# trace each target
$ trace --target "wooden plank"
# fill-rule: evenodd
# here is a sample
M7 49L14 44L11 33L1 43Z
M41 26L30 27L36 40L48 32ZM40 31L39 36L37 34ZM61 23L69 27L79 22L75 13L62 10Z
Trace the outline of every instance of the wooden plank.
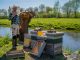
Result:
M13 58L24 57L24 51L22 50L13 50L15 51L10 51L6 53L6 57Z

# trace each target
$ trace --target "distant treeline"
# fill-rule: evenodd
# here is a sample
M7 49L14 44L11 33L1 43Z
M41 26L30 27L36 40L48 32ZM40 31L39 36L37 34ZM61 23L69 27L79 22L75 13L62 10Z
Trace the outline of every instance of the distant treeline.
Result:
M8 19L8 16L0 16L0 19Z
M30 11L34 11L36 14L36 16L34 17L39 18L80 18L80 0L70 0L67 2L62 6L61 7L60 1L62 0L57 0L53 6L54 7L46 6L43 4L42 4L38 7L33 7L35 8L31 7L30 7L25 10ZM3 16L0 15L0 18L4 18L8 18L8 13L9 13L11 8L9 7L8 11L4 9L0 10L0 13L4 12ZM25 9L23 8L21 8L19 7L21 11ZM4 16L5 14L5 17Z

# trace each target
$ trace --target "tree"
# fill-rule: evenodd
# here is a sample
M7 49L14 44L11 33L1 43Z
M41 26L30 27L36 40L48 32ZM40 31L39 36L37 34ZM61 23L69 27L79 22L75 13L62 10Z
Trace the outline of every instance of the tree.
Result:
M8 16L7 11L8 10L2 9L0 9L0 18L3 18L1 19L6 18L7 18L7 14Z
M7 16L8 15L6 9L4 12L4 16Z
M36 13L38 13L38 8L36 6L34 9L35 14Z
M52 8L47 6L46 9L47 14L48 13L52 11L53 9Z
M40 8L40 12L44 12L45 8L45 6L46 5L42 4L38 7Z
M59 4L59 0L54 4L54 11L55 17L59 17L60 8Z
M63 12L67 13L66 14L66 17L70 17L71 9L71 2L70 1L66 3L65 3L63 7L62 8Z
M34 10L33 9L32 7L27 8L29 9L25 9L30 12Z
M72 7L74 11L74 15L76 16L73 17L77 18L77 13L80 6L80 0L72 0Z
M9 6L8 10L8 14L12 13L11 12L11 7Z
M74 16L76 19L78 10L80 7L80 0L69 0L67 3L66 2L62 8L65 13L66 11L67 17L70 17L70 13L74 13Z
M36 15L35 17L39 16L38 15L38 8L36 7L35 6L34 11Z
M24 11L24 8L20 8L20 12Z

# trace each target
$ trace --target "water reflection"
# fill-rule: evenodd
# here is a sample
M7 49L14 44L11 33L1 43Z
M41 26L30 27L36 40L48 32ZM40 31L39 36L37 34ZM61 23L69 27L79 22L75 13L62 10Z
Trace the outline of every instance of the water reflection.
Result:
M70 32L65 32L64 36L63 37L63 47L72 49L73 51L76 50L80 49L80 33Z
M80 33L78 32L67 32L69 33L65 33L67 34L76 40L76 41L80 39Z

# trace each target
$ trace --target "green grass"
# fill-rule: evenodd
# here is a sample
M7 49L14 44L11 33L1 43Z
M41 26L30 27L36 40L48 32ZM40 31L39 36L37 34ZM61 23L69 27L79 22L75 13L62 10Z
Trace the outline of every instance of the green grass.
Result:
M56 29L60 29L73 30L80 30L80 19L76 19L68 18L70 19L66 18L36 18L38 19L33 19L30 24L31 27L35 28L36 27L41 26L45 29L55 28Z
M41 26L44 28L42 29L48 29L52 28L66 30L80 30L80 18L33 18L29 26L31 27L29 28L33 28ZM0 19L0 25L6 26L10 26L10 21L7 19Z
M9 35L7 35L3 38L0 38L0 47L4 46L4 45L9 43L11 40L9 37Z
M5 52L8 52L11 48L12 44L10 40L11 40L8 35L4 37L0 37L0 57L1 57L7 53Z
M67 48L63 48L63 53L69 55L71 55L73 52L71 49Z
M3 55L7 54L5 53L7 52L11 49L12 45L12 43L10 42L7 44L6 44L0 48L0 59Z
M11 23L8 19L0 19L0 25L6 26L10 26L10 22Z

